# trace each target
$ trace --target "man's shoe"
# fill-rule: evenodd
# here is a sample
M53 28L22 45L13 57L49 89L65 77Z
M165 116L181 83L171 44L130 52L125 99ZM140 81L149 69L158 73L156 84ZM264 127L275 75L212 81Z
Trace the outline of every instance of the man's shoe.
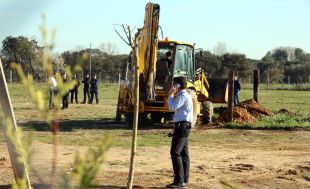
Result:
M183 183L174 183L167 185L166 188L178 188L182 189L186 188L185 184Z

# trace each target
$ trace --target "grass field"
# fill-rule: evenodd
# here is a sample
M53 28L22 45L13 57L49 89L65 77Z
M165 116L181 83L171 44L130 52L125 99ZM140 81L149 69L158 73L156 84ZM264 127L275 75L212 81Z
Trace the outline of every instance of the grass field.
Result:
M118 95L118 84L101 84L99 89L100 103L99 105L77 104L70 104L69 110L64 110L62 114L64 119L76 120L101 119L114 118L115 116L116 107ZM293 112L301 113L304 116L310 116L310 91L282 90L265 90L261 89L259 93L259 100L262 105L276 112L283 108ZM17 119L21 121L24 120L40 120L40 116L37 111L36 111L31 99L25 91L21 84L10 84L9 89L15 113L17 114ZM253 94L251 89L247 88L241 91L241 101L252 98ZM79 89L79 101L82 102L82 86ZM36 86L39 88L43 88L47 85L40 83Z
M271 118L263 118L253 125L241 125L231 124L225 126L235 129L210 129L203 127L193 130L190 136L192 163L190 188L224 188L227 184L235 187L246 188L307 188L309 176L309 162L304 160L309 156L309 131L242 130L237 128L250 129L286 129L287 127L310 128L309 118L310 110L310 91L276 90L261 90L259 98L261 104L276 112L280 109L284 108L292 112L299 112L300 116L290 116L283 114L279 114ZM118 93L118 84L105 84L100 86L100 104L70 104L69 108L61 111L61 131L58 136L59 154L59 170L70 170L74 159L74 153L100 143L104 135L109 135L112 139L112 148L107 154L107 162L98 176L98 184L104 188L125 188L127 175L131 141L131 129L123 122L114 122ZM135 183L143 188L159 188L156 186L163 186L171 181L171 166L169 158L169 147L171 140L167 135L171 130L171 126L157 125L146 128L139 128L136 178ZM33 141L33 169L38 171L43 177L48 178L50 165L52 137L50 130L44 122L21 84L10 84L9 88L17 121L23 128L25 136L30 136ZM9 162L2 162L0 172L0 187L9 188L9 184L14 180ZM0 150L8 160L4 137L0 131ZM241 91L241 101L252 97L252 90L247 88ZM37 88L46 88L45 84L39 83ZM293 170L297 171L297 175L287 175ZM82 102L82 88L80 88L79 99ZM31 177L36 182L36 175ZM246 166L255 167L250 169Z
M281 109L285 109L298 115L293 115L279 114L270 118L263 118L254 124L227 124L227 127L233 128L243 126L243 128L253 128L260 129L258 128L277 129L305 128L310 129L310 91L286 90L265 90L263 89L259 91L259 102L264 106L270 109L276 114ZM99 90L100 102L98 105L94 104L70 104L69 108L61 111L61 119L68 125L79 125L78 128L89 128L95 126L97 121L112 121L115 117L116 107L118 95L118 84L101 84ZM10 84L9 88L11 95L14 109L18 122L31 122L42 121L42 117L35 108L30 97L27 94L21 84ZM241 91L241 101L252 98L253 92L247 85L244 90ZM82 86L79 89L79 102L82 102ZM46 88L46 84L38 83L37 88ZM215 104L215 106L226 106L226 104Z

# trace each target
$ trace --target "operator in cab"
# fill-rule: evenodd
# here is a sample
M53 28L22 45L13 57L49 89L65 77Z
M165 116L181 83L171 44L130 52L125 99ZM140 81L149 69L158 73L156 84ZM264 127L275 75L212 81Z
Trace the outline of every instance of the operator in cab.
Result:
M172 54L170 51L167 51L165 55L167 56L161 60L167 63L167 67L169 68L169 72L171 70L172 62L171 58Z
M174 179L172 183L166 186L168 188L186 188L188 184L189 179L189 175L190 161L188 147L188 139L191 129L193 118L193 104L191 96L186 90L187 81L185 77L177 77L173 79L173 85L170 90L168 100L169 109L175 111L174 115L173 120L175 124L173 133L170 153L172 161L174 175Z

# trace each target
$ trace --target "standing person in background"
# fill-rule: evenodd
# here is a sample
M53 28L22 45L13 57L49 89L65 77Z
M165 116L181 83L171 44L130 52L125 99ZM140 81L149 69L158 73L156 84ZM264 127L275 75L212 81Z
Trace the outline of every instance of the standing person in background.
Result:
M68 108L69 100L69 91L66 91L66 92L63 97L62 99L63 105L61 109L63 109ZM63 72L62 75L63 82L64 84L68 82L67 76L65 72Z
M94 96L95 94L96 100L96 104L100 103L99 102L98 95L98 82L96 74L95 74L91 80L90 81L90 92L91 96L90 100L90 104L92 104Z
M49 108L52 109L53 107L53 98L54 96L57 92L57 85L56 76L56 72L54 72L51 76L50 81L49 79L50 88L49 103Z
M75 81L75 85L74 86L71 90L70 93L71 91L71 102L72 104L75 97L75 102L78 103L78 88L80 84L80 82L77 77L75 73L72 79L72 81Z
M90 77L89 79L89 74L86 74L86 76L82 82L84 85L84 91L83 89L84 93L84 98L82 103L85 104L86 102L86 96L88 100L88 104L90 102L90 98L89 87Z
M239 81L237 76L235 76L234 81L234 105L238 105L240 103L240 99L239 97L241 89L241 85L240 81Z
M190 94L185 90L187 82L185 77L177 77L173 79L173 85L169 92L168 103L169 109L175 111L173 121L175 124L173 133L170 153L171 155L172 162L174 174L174 179L172 183L166 186L168 188L183 188L187 187L189 179L189 175L190 161L188 147L188 137L190 133L191 128L193 119L193 102Z

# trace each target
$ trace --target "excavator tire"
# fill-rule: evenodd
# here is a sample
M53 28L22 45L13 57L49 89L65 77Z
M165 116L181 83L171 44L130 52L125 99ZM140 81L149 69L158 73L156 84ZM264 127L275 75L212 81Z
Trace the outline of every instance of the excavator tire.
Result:
M139 113L138 127L145 127L150 125L149 121L147 119L147 114L143 113ZM125 113L124 115L127 123L128 125L128 127L132 128L133 124L133 120L134 114L132 113Z
M208 124L212 123L213 111L213 105L211 101L204 101L202 104L202 112L203 116L202 121L203 124Z
M197 120L197 117L199 112L198 107L199 107L198 103L199 103L198 101L196 92L194 90L188 89L190 90L187 90L191 96L192 97L193 105L193 117L192 128L194 128L196 124Z
M161 123L161 121L164 115L162 114L164 113L156 112L152 112L151 115L151 119L152 123Z
M121 103L120 105L121 101L120 96L119 94L118 100L116 114L116 121L120 121L121 119L121 114L122 116L121 111Z

